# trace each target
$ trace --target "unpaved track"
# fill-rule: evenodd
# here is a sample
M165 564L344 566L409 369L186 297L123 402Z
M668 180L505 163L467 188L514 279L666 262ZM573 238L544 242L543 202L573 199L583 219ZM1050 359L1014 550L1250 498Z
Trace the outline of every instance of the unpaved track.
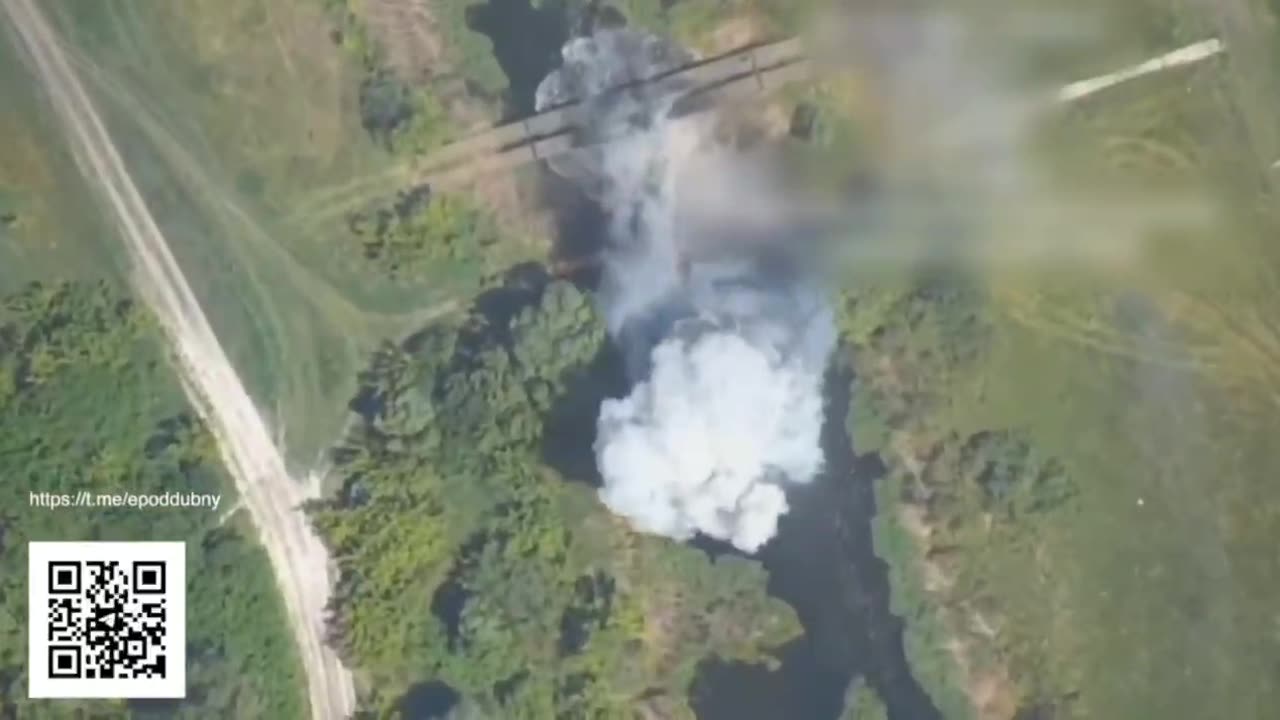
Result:
M314 484L302 485L289 477L282 455L272 442L272 435L234 371L96 111L67 60L52 29L31 0L0 0L6 15L29 54L33 69L43 84L84 176L98 189L115 218L134 264L135 282L164 327L173 348L185 389L218 441L219 449L270 558L306 672L312 716L320 720L343 719L352 713L356 702L352 677L324 642L324 613L330 590L327 552L298 508Z
M1056 99L1061 102L1071 102L1123 83L1151 74L1185 65L1194 64L1222 53L1225 49L1223 42L1216 38L1210 38L1177 49L1135 65L1107 74L1066 85L1057 92Z

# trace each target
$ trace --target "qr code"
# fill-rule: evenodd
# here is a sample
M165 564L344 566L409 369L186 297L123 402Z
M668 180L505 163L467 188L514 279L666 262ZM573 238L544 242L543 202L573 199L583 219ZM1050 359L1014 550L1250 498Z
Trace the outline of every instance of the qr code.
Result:
M184 542L30 542L29 546L29 695L33 698L180 698L185 696L185 557Z

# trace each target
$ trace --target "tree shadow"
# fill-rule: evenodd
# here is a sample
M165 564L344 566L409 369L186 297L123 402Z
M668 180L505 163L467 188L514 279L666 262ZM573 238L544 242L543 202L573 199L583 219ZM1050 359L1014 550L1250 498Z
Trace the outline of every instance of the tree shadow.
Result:
M429 718L442 717L451 710L460 700L460 695L451 687L441 682L434 681L415 684L396 702L396 708L401 718Z
M511 347L511 324L518 314L526 309L537 306L551 280L545 266L540 262L528 261L513 266L505 271L496 286L482 292L474 298L471 308L472 317L483 321L479 323L472 322L460 329L458 339L458 350L462 358L474 355L487 347Z
M597 420L601 403L605 398L626 396L629 386L620 356L612 343L605 343L591 363L567 383L568 390L552 407L545 422L541 451L542 461L567 480L599 487L604 484L595 460L594 445Z
M463 582L464 573L491 538L489 533L482 531L476 533L465 542L454 558L453 564L445 580L436 589L433 595L430 612L444 625L448 647L451 652L455 650L461 633L462 614L472 595Z

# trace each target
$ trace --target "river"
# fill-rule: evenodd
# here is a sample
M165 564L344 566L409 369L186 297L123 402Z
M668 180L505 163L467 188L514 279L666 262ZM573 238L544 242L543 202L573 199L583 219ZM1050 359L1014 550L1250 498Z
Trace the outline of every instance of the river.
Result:
M780 651L781 667L773 673L761 666L715 661L705 662L693 689L693 705L700 720L834 720L840 716L845 689L852 678L859 675L884 698L893 720L934 720L942 716L910 672L902 645L903 621L890 612L887 566L872 550L871 523L876 511L872 482L885 471L877 456L856 457L844 422L849 404L850 373L839 367L829 372L827 415L822 436L828 467L811 485L789 491L790 511L780 522L779 533L757 556L769 571L769 593L795 607L806 633ZM731 547L703 545L712 552L728 552Z

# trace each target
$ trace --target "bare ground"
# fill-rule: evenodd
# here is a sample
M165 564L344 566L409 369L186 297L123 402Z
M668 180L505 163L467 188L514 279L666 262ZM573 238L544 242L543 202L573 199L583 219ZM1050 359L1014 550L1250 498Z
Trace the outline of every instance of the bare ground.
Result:
M387 65L405 82L412 84L422 83L441 73L444 54L444 46L437 30L435 20L427 9L425 0L366 0L364 15L369 31L385 52Z

